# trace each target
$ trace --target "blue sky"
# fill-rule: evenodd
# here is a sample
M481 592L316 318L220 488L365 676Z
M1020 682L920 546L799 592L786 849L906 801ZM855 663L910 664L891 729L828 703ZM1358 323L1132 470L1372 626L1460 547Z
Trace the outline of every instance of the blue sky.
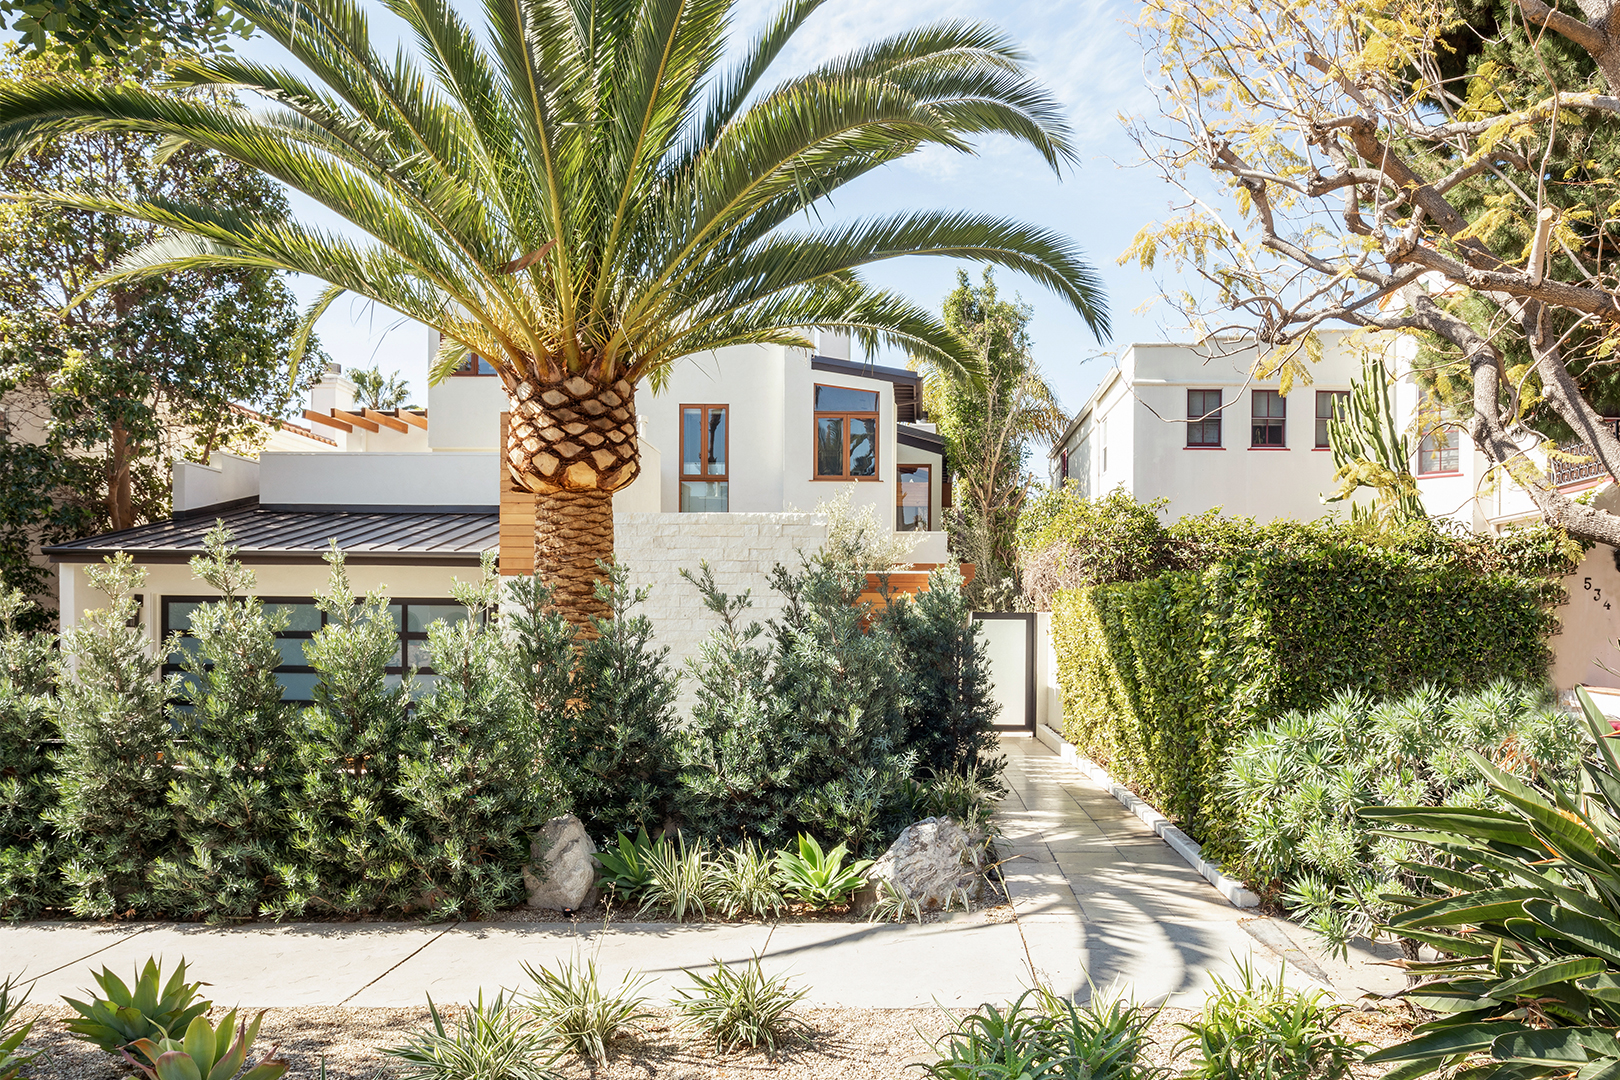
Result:
M1139 157L1117 116L1149 109L1141 51L1128 30L1137 6L1132 0L829 0L806 25L774 73L788 74L871 39L935 19L963 19L996 24L1026 48L1036 73L1062 101L1076 132L1081 165L1058 179L1033 152L1004 139L986 140L975 157L932 148L842 189L825 221L904 208L944 207L997 212L1056 228L1074 239L1101 274L1107 288L1115 331L1111 342L1099 347L1078 315L1035 283L1000 272L1004 293L1018 292L1033 305L1036 357L1071 411L1080 407L1125 344L1183 336L1174 312L1153 302L1166 282L1115 261L1141 225L1167 212L1173 193L1146 169L1131 166ZM317 328L327 352L346 367L378 365L403 372L420 402L426 399L427 331L390 311L345 297L330 309ZM868 271L869 278L935 308L954 283L957 262L918 258L883 263ZM743 0L737 33L748 35L774 11L776 3ZM389 16L372 6L374 38L391 50L395 31ZM238 50L255 58L280 62L279 48L251 41ZM319 289L315 282L299 282L299 296L308 299ZM877 362L900 363L904 358L889 354ZM474 19L473 4L459 0Z

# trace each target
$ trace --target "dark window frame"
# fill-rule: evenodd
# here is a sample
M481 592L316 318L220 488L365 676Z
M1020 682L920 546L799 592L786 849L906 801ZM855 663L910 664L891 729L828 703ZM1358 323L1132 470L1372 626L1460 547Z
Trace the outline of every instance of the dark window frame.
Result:
M833 384L814 383L812 390L812 434L813 480L837 482L875 482L881 480L881 439L882 431L880 418L881 394L878 390ZM851 419L871 419L873 431L873 472L869 475L856 475L849 472L850 464ZM842 426L843 444L840 462L843 472L836 474L821 472L819 449L820 422L824 419L840 419L844 421ZM816 392L823 388L872 395L877 406L873 411L820 410L815 408Z
M1330 449L1331 445L1327 434L1327 422L1333 419L1344 419L1348 414L1349 390L1316 390L1316 414L1315 449ZM1324 398L1332 402L1334 411L1325 416L1321 413ZM1342 413L1337 412L1339 402L1343 403L1346 411Z
M397 633L400 663L385 667L385 674L404 677L413 670L410 660L411 644L427 641L427 630L410 631L409 609L411 605L440 606L459 606L453 597L389 598L389 608L399 608L399 627ZM171 621L170 605L184 603L198 604L217 602L223 598L217 595L175 595L163 595L160 599L160 642L166 644L176 628ZM314 597L277 597L257 597L266 608L281 606L314 606ZM278 673L307 675L316 673L309 663L298 664L284 663L275 668ZM183 666L170 660L171 653L164 648L161 674L165 679L171 674L183 674ZM318 631L285 631L277 635L279 640L312 640ZM429 664L413 668L418 676L432 676L436 674ZM313 704L313 698L283 698L286 703L300 705ZM328 624L326 612L319 612L322 628ZM355 604L364 603L364 597L356 597Z
M1287 449L1286 430L1286 399L1278 390L1266 389L1252 389L1251 394L1251 449ZM1268 402L1268 411L1264 413L1256 412L1262 401ZM1274 401L1281 411L1274 414L1269 411L1269 405ZM1278 441L1272 442L1269 434L1272 430L1277 432ZM1263 429L1267 433L1263 439L1259 436Z
M1218 388L1188 388L1187 393L1187 437L1186 446L1190 448L1219 448L1223 446L1223 411L1226 405L1223 389ZM1213 409L1209 409L1208 394L1215 394L1218 405ZM1206 395L1195 407L1193 395ZM1207 440L1212 426L1214 434L1214 441ZM1195 433L1201 438L1195 440Z
M899 463L897 467L896 496L896 531L932 531L932 465L928 463ZM904 488L901 476L908 473L913 473L921 471L927 474L926 486L927 490L927 498L923 508L923 525L921 530L910 529L902 526L900 517Z

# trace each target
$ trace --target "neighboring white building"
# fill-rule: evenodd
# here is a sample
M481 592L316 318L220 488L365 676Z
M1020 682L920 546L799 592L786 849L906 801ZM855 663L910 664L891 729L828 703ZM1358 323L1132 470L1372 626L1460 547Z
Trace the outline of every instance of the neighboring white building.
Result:
M333 538L345 553L356 592L383 589L396 601L402 640L395 673L420 663L427 622L457 610L449 601L452 579L474 575L483 551L498 551L506 534L518 564L522 537L532 537L532 519L502 522L505 480L499 451L506 394L488 365L474 358L461 372L428 389L428 408L378 411L356 406L356 386L334 367L313 389L304 427L280 424L257 459L216 452L207 466L175 461L173 519L47 548L59 568L61 624L65 630L104 599L90 588L85 569L116 551L126 551L148 570L141 614L154 640L187 628L190 608L210 595L186 564L217 519L231 527L264 597L286 604L295 613L288 640L306 639L320 620L309 600L327 577L321 556ZM825 334L816 353L774 346L734 347L680 361L660 394L639 390L642 473L615 497L616 547L636 582L653 589L647 612L678 662L713 625L679 571L706 559L727 591L752 590L761 619L780 609L766 582L772 567L820 544L826 523L810 512L840 491L918 541L912 556L920 567L948 559L941 515L947 493L943 441L920 414L920 378L916 373L852 362L846 337ZM301 699L314 679L302 666L302 647L288 646L288 694Z
M1296 378L1285 397L1278 378L1255 378L1257 351L1175 344L1131 344L1049 454L1052 482L1074 482L1085 497L1098 497L1121 487L1141 501L1166 497L1169 520L1219 507L1229 515L1253 517L1263 522L1279 518L1314 519L1333 510L1319 498L1333 490L1334 465L1326 440L1326 422L1360 370L1360 357L1345 345L1345 334L1323 332L1323 357L1306 365L1312 380L1308 385Z

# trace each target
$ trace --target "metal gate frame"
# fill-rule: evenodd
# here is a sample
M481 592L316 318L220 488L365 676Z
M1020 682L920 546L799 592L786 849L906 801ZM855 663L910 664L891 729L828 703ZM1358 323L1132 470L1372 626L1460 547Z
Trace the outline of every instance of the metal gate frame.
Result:
M1022 621L1026 627L1025 700L1025 716L1022 723L999 723L993 726L999 731L1034 732L1037 718L1036 695L1036 655L1037 639L1036 612L973 612L970 617L975 621L1001 620L1006 621Z

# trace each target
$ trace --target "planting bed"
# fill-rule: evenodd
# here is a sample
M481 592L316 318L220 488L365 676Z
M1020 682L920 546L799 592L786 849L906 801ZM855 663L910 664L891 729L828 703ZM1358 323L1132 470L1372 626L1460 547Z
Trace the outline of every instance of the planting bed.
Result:
M721 1055L697 1036L678 1030L670 1013L658 1009L645 1034L615 1040L613 1061L593 1073L582 1059L559 1062L561 1073L572 1080L708 1080L762 1076L786 1080L896 1080L926 1076L914 1065L930 1059L931 1043L950 1027L953 1019L941 1010L890 1010L806 1008L797 1012L814 1031L811 1039L774 1056L752 1051ZM291 1066L286 1080L319 1080L323 1057L327 1080L384 1080L396 1072L395 1063L381 1052L430 1023L427 1007L405 1009L318 1007L268 1010L256 1049L258 1055L276 1044ZM40 1018L28 1045L49 1053L33 1072L34 1080L122 1080L131 1074L97 1049L69 1036L62 1024L73 1012L64 1006L30 1007L23 1012ZM1338 1025L1346 1035L1382 1046L1401 1040L1406 1029L1393 1015L1376 1013L1348 1013ZM1164 1009L1154 1024L1148 1057L1157 1064L1168 1064L1180 1030L1174 1026L1197 1016L1192 1010ZM1383 1068L1357 1069L1355 1076L1368 1080L1383 1075ZM452 1006L440 1008L447 1020L458 1011ZM210 1015L216 1021L224 1010L216 1008Z

